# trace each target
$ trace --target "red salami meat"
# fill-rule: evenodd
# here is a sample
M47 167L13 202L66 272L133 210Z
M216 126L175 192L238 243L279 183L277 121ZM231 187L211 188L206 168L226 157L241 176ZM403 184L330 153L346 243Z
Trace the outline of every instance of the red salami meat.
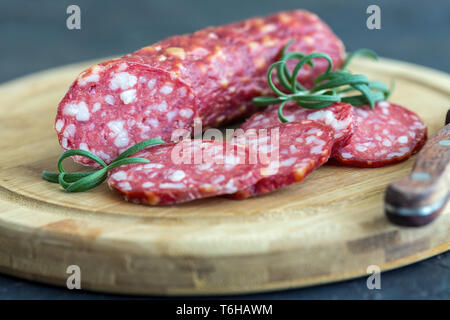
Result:
M294 103L286 105L283 109L283 115L290 121L312 120L325 125L332 129L334 133L333 155L339 148L345 145L355 129L355 125L353 113L351 105L346 103L336 103L324 109L314 110L299 107ZM266 128L273 125L277 125L281 124L278 115L278 106L271 106L265 111L255 114L242 124L241 127L244 130L255 128L253 129Z
M59 105L55 125L61 146L65 149L79 148L88 150L98 155L107 162L111 162L119 153L134 144L148 138L159 138L168 141L177 136L191 133L194 124L202 124L203 128L214 127L245 116L254 111L251 102L254 96L270 93L265 77L268 66L277 59L282 47L291 40L295 40L289 50L301 51L306 54L320 50L330 55L336 68L340 66L344 58L344 49L342 43L316 15L305 11L298 10L290 12L283 12L262 18L256 18L223 26L207 28L192 34L173 37L137 51L122 58L106 61L90 68L79 75ZM316 76L326 70L327 64L323 59L316 59L314 68L306 68L299 74L299 81L309 88ZM87 159L75 159L81 163L92 164Z
M422 121L415 113L400 106L384 101L376 103L375 109L371 111L369 107L360 107L354 108L355 119L357 123L357 128L347 144L347 145L339 149L335 157L338 161L351 166L368 167L379 167L399 162L408 158L413 154L421 149L425 142L427 137L427 130L425 125Z
M250 148L250 154L258 154L258 162L260 173L262 178L250 186L242 189L229 196L236 199L244 199L249 197L267 193L302 180L310 173L329 159L334 139L333 135L333 131L324 125L313 121L305 121L288 123L272 127L268 129L250 129L246 131L245 136L235 136L235 141L241 143L245 142ZM263 133L267 130L267 134Z
M246 146L228 142L193 140L185 140L178 143L174 143L153 147L139 153L133 156L149 159L151 163L145 164L133 164L119 167L112 171L108 180L109 186L121 193L126 200L132 202L153 205L167 205L220 195L229 194L248 187L261 179L256 162L253 164L249 163L249 152Z

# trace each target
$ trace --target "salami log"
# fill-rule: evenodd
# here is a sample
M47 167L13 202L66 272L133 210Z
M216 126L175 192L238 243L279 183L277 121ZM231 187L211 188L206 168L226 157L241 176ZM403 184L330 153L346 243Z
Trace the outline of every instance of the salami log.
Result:
M379 167L399 162L407 159L413 154L419 151L426 141L427 135L427 130L425 125L419 117L413 112L400 106L384 101L378 102L373 110L368 107L359 107L354 109L355 120L357 124L357 128L353 135L345 146L339 149L335 157L340 162L351 166L368 167Z
M201 123L203 128L214 127L245 116L254 111L251 103L252 97L270 93L266 80L267 67L277 59L283 46L293 39L295 41L289 50L300 51L306 54L318 51L324 52L331 56L335 67L339 67L344 59L344 47L328 26L315 15L305 11L298 10L290 12L283 12L262 18L255 18L223 26L207 28L192 34L172 37L117 59L106 61L90 68L79 75L59 105L55 125L61 146L65 149L79 148L91 151L109 163L122 151L147 138L160 138L168 142L177 129L183 129L190 133L195 124ZM299 82L310 88L316 76L326 70L327 64L323 59L316 59L314 68L305 67L299 75ZM75 158L79 163L92 164L84 158Z
M283 114L290 122L294 121L311 120L328 126L334 133L333 154L338 150L345 145L355 129L355 125L353 113L351 105L346 103L336 103L324 109L314 110L299 107L294 103L289 103L283 109ZM278 114L278 106L270 106L267 110L253 115L241 125L242 130L265 128L272 126L281 124Z
M242 189L230 195L231 198L242 199L271 192L282 187L301 181L310 173L329 159L334 140L333 131L328 127L322 124L312 121L307 120L305 121L295 122L274 126L268 129L268 134L261 134L261 131L266 129L248 129L244 136L235 136L234 140L242 144L244 139L249 147L251 154L258 154L258 160L259 170L262 178L250 186Z
M134 164L122 166L111 171L108 181L109 186L120 193L128 201L150 205L167 205L220 195L229 194L248 187L261 179L256 162L250 164L249 149L245 146L228 142L193 140L182 140L184 141L149 148L133 156L149 159L150 163L146 164Z

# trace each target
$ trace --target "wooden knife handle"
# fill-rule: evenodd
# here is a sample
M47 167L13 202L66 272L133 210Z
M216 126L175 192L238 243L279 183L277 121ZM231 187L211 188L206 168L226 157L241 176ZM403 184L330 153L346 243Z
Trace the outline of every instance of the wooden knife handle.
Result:
M394 182L388 186L385 197L385 210L388 218L394 223L407 226L421 226L427 224L436 218L440 213L444 207L449 197L450 181L450 123L442 129L428 141L418 156L412 171L410 175Z

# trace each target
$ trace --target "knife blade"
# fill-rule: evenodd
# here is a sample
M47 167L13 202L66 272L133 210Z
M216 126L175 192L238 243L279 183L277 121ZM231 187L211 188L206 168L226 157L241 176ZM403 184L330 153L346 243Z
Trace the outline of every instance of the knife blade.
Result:
M385 195L385 212L389 220L396 224L404 226L422 226L428 224L438 217L441 212L445 207L450 195L450 108L446 115L445 127L428 140L426 144L419 153L410 175L393 182L387 187Z

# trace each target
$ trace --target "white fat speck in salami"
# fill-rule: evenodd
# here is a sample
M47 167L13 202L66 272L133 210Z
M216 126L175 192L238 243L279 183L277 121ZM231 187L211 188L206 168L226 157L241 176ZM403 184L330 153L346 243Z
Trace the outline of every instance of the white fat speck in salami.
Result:
M119 171L118 171L111 175L111 178L118 181L125 180L127 177L127 175L125 171L121 170Z
M143 188L150 188L154 186L155 184L152 182L144 182L142 185Z
M311 153L314 154L322 154L324 153L324 149L323 149L322 145L315 145L315 146L311 148Z
M120 94L120 97L124 104L128 104L135 101L136 97L136 91L135 89L132 89L124 91Z
M114 97L112 95L109 95L105 96L105 102L106 102L110 105L114 105Z
M352 154L343 152L341 155L343 158L348 159L352 158Z
M164 85L160 90L161 93L165 95L166 95L170 94L173 90L172 86L166 85Z
M97 102L97 103L94 104L92 110L92 112L96 112L96 111L100 110L101 106L101 104Z
M160 127L158 126L160 125L158 120L153 118L149 118L151 119L148 119L148 123L153 127L156 128Z
M147 85L149 89L153 89L156 83L156 80L154 79L150 79L147 84Z
M193 111L190 109L181 109L179 112L180 116L184 117L185 118L189 118L193 115Z
M182 189L186 188L186 185L182 183L161 183L159 186L160 188L165 189Z
M182 170L177 170L168 176L169 180L174 181L180 181L186 177L186 175L184 171Z
M128 146L129 142L129 138L127 134L119 134L115 140L114 139L114 144L115 146L120 148Z
M76 132L76 128L74 124L71 124L67 125L63 133L63 135L65 138L69 138L73 136L74 136L75 132Z
M107 125L115 134L119 134L122 133L123 129L124 122L122 121L112 121L107 124Z
M122 121L112 121L107 124L108 128L112 131L113 135L115 136L114 145L118 147L124 147L128 145L129 144L129 140L128 133L124 127L124 122Z
M392 145L391 141L390 140L386 138L386 140L385 138L382 142L382 145L386 147L391 147Z
M288 158L290 159L283 160L280 164L280 166L291 166L297 162L295 161L299 160L295 158Z
M137 81L137 77L126 72L121 72L114 75L110 82L110 89L113 90L119 89L124 90L131 88L136 85Z
M71 116L75 116L76 120L81 121L87 121L90 119L90 115L89 110L85 102L82 101L77 104L67 104L64 108L63 114Z
M153 109L160 112L166 112L168 107L166 101L162 101L161 103L151 106L150 110L151 109Z
M200 164L197 168L198 170L202 170L201 171L210 169L212 167L212 163L203 163L205 164Z
M367 150L367 147L364 146L360 144L359 144L355 146L355 149L360 152L363 152Z
M79 148L79 149L87 151L90 151L88 145L85 143L80 143Z
M178 113L178 111L177 110L173 110L173 111L168 112L166 115L169 122L173 120Z
M143 168L148 169L152 169L157 168L159 169L164 168L164 165L159 163L149 163L151 164L147 164L143 166Z
M212 181L214 184L220 183L221 182L225 180L225 176L223 175L221 175L219 176Z
M118 185L122 190L128 191L132 190L132 188L129 182L119 182Z
M61 132L61 130L64 125L64 121L60 119L58 120L57 120L55 124L55 128L57 132Z
M427 133L426 127L420 120L416 114L405 108L385 101L376 104L375 108L372 110L367 106L355 108L355 120L357 124L357 128L353 135L345 146L339 149L335 156L338 161L352 166L371 167L378 167L395 163L408 159L411 155L420 150L426 141ZM417 125L412 128L409 126L416 121Z
M87 83L92 82L98 82L99 80L99 75L97 74L91 74L91 75L84 77L79 80L79 84L82 86L85 86Z
M61 144L63 148L67 148L68 146L68 142L67 138L62 138L61 140Z

